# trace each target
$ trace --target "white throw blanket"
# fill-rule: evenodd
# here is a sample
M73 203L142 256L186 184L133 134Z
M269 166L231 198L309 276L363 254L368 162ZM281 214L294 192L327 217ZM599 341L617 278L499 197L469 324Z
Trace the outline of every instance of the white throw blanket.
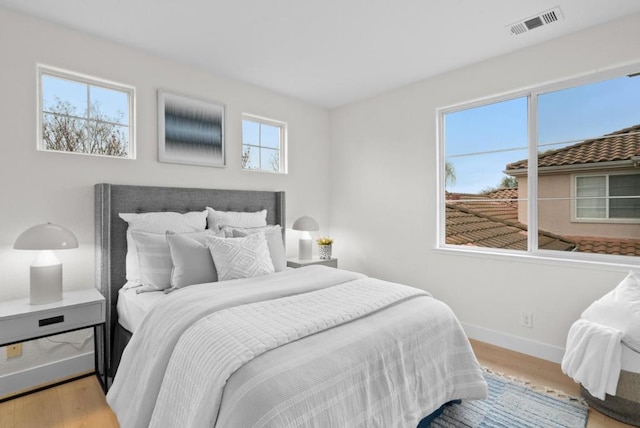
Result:
M569 331L565 353L562 362L562 371L576 381L580 383L588 390L590 394L599 399L604 400L606 394L615 395L621 368L622 334L620 330L582 319L574 323Z

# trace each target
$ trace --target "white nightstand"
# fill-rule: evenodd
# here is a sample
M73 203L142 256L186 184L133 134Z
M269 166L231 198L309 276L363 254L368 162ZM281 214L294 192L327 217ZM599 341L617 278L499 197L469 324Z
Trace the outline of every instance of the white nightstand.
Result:
M106 359L102 358L102 369L100 371L98 354L105 346L98 346L98 328L102 329L100 337L105 338L105 324L106 308L104 296L95 288L64 292L62 301L40 305L31 305L28 298L6 301L0 301L0 346L4 346L90 327L94 327L94 338L95 372L103 387L106 386L106 372L104 364Z
M339 267L338 266L338 258L325 259L313 258L309 260L303 260L296 258L294 259L287 259L287 266L293 268L298 268L311 265L323 265L335 268Z

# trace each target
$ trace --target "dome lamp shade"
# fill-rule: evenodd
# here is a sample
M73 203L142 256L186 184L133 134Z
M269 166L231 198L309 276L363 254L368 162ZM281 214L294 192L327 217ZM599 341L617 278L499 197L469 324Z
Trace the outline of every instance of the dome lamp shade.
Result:
M18 236L14 244L14 249L23 250L40 250L39 254L30 267L30 303L34 305L52 303L62 300L62 264L51 250L73 249L78 247L78 241L75 235L65 227L50 223L46 223L31 227Z

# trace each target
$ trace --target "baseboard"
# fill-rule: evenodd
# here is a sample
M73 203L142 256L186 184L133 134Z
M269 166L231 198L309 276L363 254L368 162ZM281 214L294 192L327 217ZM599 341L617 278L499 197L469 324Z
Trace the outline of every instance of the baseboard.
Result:
M85 373L94 371L95 367L94 353L90 352L69 358L17 372L8 374L0 377L0 398L4 399L11 396L20 394L24 392L64 380L64 379L84 374Z
M493 330L478 326L462 323L463 328L469 338L532 356L560 364L564 353L564 348L562 348L547 344Z

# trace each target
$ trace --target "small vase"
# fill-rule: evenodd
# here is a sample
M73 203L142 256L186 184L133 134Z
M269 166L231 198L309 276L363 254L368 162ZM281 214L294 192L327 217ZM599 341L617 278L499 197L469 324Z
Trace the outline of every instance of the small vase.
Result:
M319 258L323 260L328 260L332 258L332 244L328 244L330 245L318 245L319 249Z

